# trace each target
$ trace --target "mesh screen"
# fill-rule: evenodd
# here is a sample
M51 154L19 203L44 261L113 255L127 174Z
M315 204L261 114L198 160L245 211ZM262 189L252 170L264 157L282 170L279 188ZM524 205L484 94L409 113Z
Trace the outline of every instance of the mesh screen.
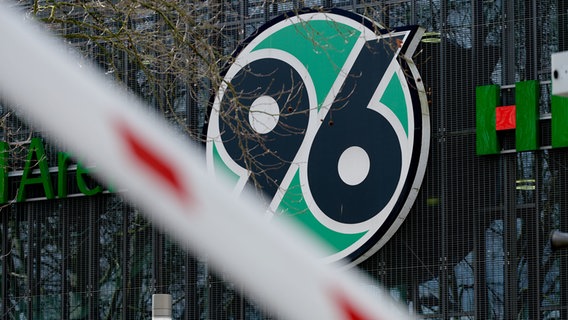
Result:
M415 204L401 228L385 246L359 266L413 312L432 319L568 319L568 252L551 250L548 236L553 229L568 231L566 187L568 183L568 150L550 148L550 53L568 50L568 3L559 0L499 1L383 1L339 0L178 2L187 10L176 12L180 16L190 13L183 30L196 30L179 50L193 72L168 69L168 61L174 61L166 49L180 41L179 35L166 27L176 16L161 15L163 8L147 8L129 17L89 15L85 22L106 18L108 30L93 30L88 24L63 23L41 10L35 13L111 77L123 83L191 137L201 136L211 95L220 80L207 76L207 59L218 61L221 68L237 45L273 16L304 6L337 6L366 15L389 27L418 24L426 28L427 38L416 52L415 60L425 84L432 123L430 155L426 175ZM29 186L27 201L2 204L0 230L1 252L0 319L147 319L150 315L152 293L171 293L174 319L275 319L246 297L240 288L226 279L222 271L212 272L205 258L194 258L145 220L142 214L106 188L86 197L76 183L76 163L72 163L67 177L61 178L57 168L59 150L56 145L45 145L55 197L47 200L42 185ZM516 153L514 130L501 134L502 154L486 156L476 155L475 86L500 84L502 104L514 104L514 82L533 79L541 82L540 123L541 150ZM21 121L6 103L0 103L0 135L10 145L9 182L11 200L20 186L30 139L41 135ZM100 35L109 30L117 32L126 20L139 37L131 47L105 41ZM217 49L216 53L194 50L203 39ZM60 179L67 189L67 197L59 197ZM153 58L160 62L148 69L145 63ZM40 10L45 3L39 0L30 10ZM163 48L150 41L159 35ZM89 180L88 187L93 190L99 183Z

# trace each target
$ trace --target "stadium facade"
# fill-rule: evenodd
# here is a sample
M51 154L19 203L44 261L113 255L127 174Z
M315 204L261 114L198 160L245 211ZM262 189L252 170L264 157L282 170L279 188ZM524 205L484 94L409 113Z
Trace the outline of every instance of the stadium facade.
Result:
M550 54L568 49L568 3L556 0L496 1L392 1L326 0L264 2L251 0L222 2L223 53L230 53L259 26L279 15L301 7L336 7L363 14L389 28L419 25L427 30L413 57L426 89L431 125L430 149L426 174L416 200L405 221L382 248L358 266L385 287L412 312L431 319L568 319L568 251L552 251L548 239L552 229L568 230L566 186L568 182L568 152L562 142L556 143L554 131L568 125L568 118L557 112L550 85ZM78 164L64 151L48 145L14 116L7 105L0 103L2 115L1 175L0 259L0 319L140 319L149 317L153 293L171 293L175 319L260 319L273 318L243 295L240 289L209 269L206 257L197 259L186 253L153 226L135 208L122 200L119 192L88 177L89 164ZM175 110L195 137L203 132L212 89L204 81L198 81L198 96L176 87ZM503 128L483 121L483 116L503 118L500 107L516 105L517 115L531 98L536 102L531 126L520 120ZM140 31L163 17L151 12L140 15ZM158 106L160 97L149 98L150 94L142 98ZM76 46L90 46L87 42L74 41ZM142 75L135 75L133 81L144 82ZM488 133L490 138L480 138L480 131Z

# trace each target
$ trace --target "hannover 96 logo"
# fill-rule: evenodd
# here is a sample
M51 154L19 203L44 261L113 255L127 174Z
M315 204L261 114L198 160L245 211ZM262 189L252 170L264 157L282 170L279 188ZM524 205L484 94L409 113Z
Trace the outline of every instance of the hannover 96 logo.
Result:
M224 84L219 88L210 113L207 131L207 163L212 172L225 172L234 178L235 190L239 193L249 186L263 191L268 200L267 211L278 217L285 217L296 221L325 242L334 253L324 259L330 262L346 258L354 264L362 261L380 248L395 232L409 212L420 186L426 166L429 144L429 116L422 82L411 59L423 31L418 26L385 30L362 16L333 8L326 11L305 11L281 16L263 26L239 48L224 75Z

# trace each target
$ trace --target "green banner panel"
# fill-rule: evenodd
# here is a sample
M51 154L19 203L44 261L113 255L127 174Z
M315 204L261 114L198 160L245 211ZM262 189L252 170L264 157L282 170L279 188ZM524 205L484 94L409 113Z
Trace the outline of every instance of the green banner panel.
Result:
M515 89L516 111L516 151L524 151L537 150L539 147L539 106L538 108L540 90L538 81L532 80L515 83Z
M568 98L559 96L552 95L551 101L552 109L552 148L564 147L568 147L568 127L567 123L568 117Z
M500 145L497 138L496 123L496 108L499 104L500 98L500 89L498 85L488 85L486 86L480 86L476 88L476 149L478 155L497 154L500 150Z

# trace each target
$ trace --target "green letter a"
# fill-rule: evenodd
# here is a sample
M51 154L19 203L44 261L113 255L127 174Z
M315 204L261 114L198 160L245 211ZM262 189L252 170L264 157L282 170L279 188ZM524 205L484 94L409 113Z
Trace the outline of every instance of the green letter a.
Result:
M30 148L25 163L24 169L17 196L17 202L26 201L26 185L42 184L47 199L53 199L54 195L46 156L42 141L40 138L31 138ZM39 169L39 176L31 177L33 168L36 164Z

